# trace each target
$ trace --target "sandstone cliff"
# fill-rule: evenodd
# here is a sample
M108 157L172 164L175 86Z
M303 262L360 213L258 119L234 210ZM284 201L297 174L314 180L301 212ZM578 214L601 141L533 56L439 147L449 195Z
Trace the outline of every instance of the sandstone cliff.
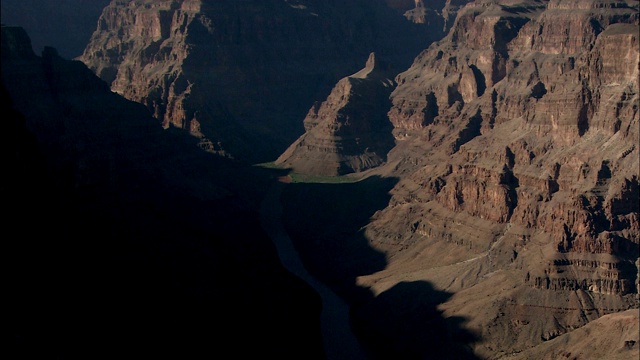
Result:
M387 112L390 106L388 97L397 85L393 79L401 69L379 60L373 52L367 61L365 68L338 81L329 96L322 102L317 102L312 106L303 122L305 126L305 133L277 158L275 164L301 174L330 176L361 172L385 164L387 152L395 145L391 132L392 128L387 118ZM439 38L445 34L459 8L469 1L442 1L426 3L420 0L400 1L387 0L387 5L403 13L406 18L413 22L422 24L430 30L432 37Z
M389 113L397 139L403 143L389 159L398 159L398 171L412 172L396 189L390 205L368 228L374 241L395 255L394 247L403 244L422 248L420 253L444 240L451 244L436 253L455 251L467 253L460 261L486 255L483 274L498 274L503 271L521 273L514 287L523 283L539 291L559 323L556 329L540 331L527 319L528 326L477 320L488 343L477 352L489 356L525 348L584 324L592 315L576 320L559 305L575 291L588 301L576 308L583 312L607 313L612 306L620 310L635 303L640 226L638 214L638 2L566 1L497 3L486 1L473 4L462 9L448 37L421 54L411 68L396 78L399 85L392 95L393 106ZM528 290L521 296L511 294L501 311L512 314L518 307L535 305ZM523 337L510 344L505 332L492 333L492 326L518 332ZM400 239L389 240L384 229L405 227ZM487 280L480 276L460 288L482 288ZM416 159L415 171L400 163L407 152ZM441 265L453 264L460 260L447 259ZM434 163L433 159L443 159L447 165ZM449 230L448 222L459 224ZM495 336L502 340L489 344Z

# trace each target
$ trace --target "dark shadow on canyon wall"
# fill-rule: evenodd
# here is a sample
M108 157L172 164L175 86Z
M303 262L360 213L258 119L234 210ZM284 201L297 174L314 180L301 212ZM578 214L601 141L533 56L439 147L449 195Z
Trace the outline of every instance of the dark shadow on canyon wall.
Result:
M464 328L466 319L459 317L444 317L437 306L447 300L453 294L435 289L428 281L415 281L413 282L402 282L364 303L354 308L352 316L352 325L356 333L368 347L372 359L478 359L471 351L469 344L479 340L478 336Z
M389 192L398 181L394 178L386 178L374 176L357 182L347 183L291 183L285 188L282 199L284 208L283 221L308 271L327 285L350 304L352 328L370 359L477 359L470 350L470 344L479 340L477 336L464 328L466 319L455 317L445 318L437 308L438 304L445 302L452 294L434 288L429 282L421 281L400 283L375 297L369 289L357 286L355 282L356 277L373 273L384 269L387 265L386 255L371 247L362 230L376 212L386 207L390 199Z
M2 27L2 76L3 130L0 154L3 163L2 196L3 257L6 271L4 286L8 352L24 359L210 359L231 354L235 358L250 358L257 352L266 357L289 359L324 359L319 319L321 308L319 295L307 284L284 269L268 236L261 229L256 203L279 172L255 167L240 166L202 151L195 146L198 140L176 129L163 130L142 105L125 100L112 92L81 63L63 60L50 48L43 59L32 53L24 30Z
M332 287L340 296L351 301L368 296L368 292L353 286L356 277L383 270L387 266L386 255L370 247L366 238L361 233L361 228L368 223L374 212L386 207L390 198L389 191L398 181L394 178L371 177L358 182L337 184L323 183L294 183L288 185L283 194L283 220L286 228L308 271L314 276Z

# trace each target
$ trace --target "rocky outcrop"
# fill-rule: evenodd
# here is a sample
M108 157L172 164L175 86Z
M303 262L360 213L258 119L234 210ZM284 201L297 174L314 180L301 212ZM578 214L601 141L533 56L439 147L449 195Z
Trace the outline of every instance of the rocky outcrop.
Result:
M455 212L464 211L474 216L500 223L508 222L518 202L516 189L519 185L518 180L509 169L505 167L501 171L491 170L471 165L463 167L456 167L447 177L447 183L438 193L437 199L448 209Z
M274 161L276 165L289 168L298 173L330 176L361 172L385 163L388 151L394 146L390 125L384 114L389 110L388 98L396 85L393 79L399 70L389 65L380 65L372 53L364 69L339 81L325 101L316 103L309 111L304 121L305 133ZM439 29L444 33L460 7L470 1L443 1L426 4L422 0L399 1L388 0L387 5L403 13L405 17L413 22L424 25L431 32L430 37L438 37ZM425 95L429 105L419 114L415 114L421 124L430 123L438 113L438 109L433 92ZM469 128L460 134L463 138L472 135L476 130L477 125L474 117L469 124ZM469 70L472 78L475 74Z
M362 171L381 165L386 159L386 154L394 145L390 124L384 114L389 105L389 95L395 86L392 69L372 53L368 59L364 69L339 81L325 101L312 107L304 121L306 132L295 142L276 160L275 164L281 167L291 168L294 172L310 175L318 175L333 176Z
M200 145L209 151L240 160L255 161L272 161L303 133L301 121L313 102L326 96L338 80L360 68L363 60L372 52L384 57L397 68L406 68L416 54L433 40L426 27L411 23L398 12L390 10L383 0L338 2L260 0L237 2L193 0L165 1L112 2L103 12L95 32L81 59L86 64L111 86L112 90L132 100L143 103L162 123L165 128L172 126L184 129L201 140Z

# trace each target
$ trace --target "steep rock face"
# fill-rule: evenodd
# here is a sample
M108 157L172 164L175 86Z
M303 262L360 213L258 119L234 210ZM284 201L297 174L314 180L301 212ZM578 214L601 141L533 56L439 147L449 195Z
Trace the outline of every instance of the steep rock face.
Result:
M79 62L62 59L53 48L44 49L43 58L35 55L23 28L1 27L3 125L2 157L5 171L2 182L3 227L14 236L6 244L7 284L9 347L26 358L58 358L73 359L214 357L230 353L249 358L258 346L263 354L280 358L324 358L319 324L320 304L317 294L305 283L284 270L267 235L262 231L250 189L268 186L269 173L239 171L238 166L197 149L191 136L163 129L145 107L111 92L108 85Z
M447 40L423 53L411 69L398 77L399 85L392 96L394 105L389 114L398 139L413 130L419 130L440 141L423 146L437 148L444 146L448 153L455 153L463 165L428 176L441 179L435 190L431 184L431 193L442 193L437 199L450 210L467 212L474 216L508 221L512 215L518 223L527 227L540 227L559 236L561 230L549 228L568 226L571 232L595 241L593 234L610 228L614 217L610 210L608 216L598 209L612 208L611 201L636 190L638 165L634 163L635 142L638 138L637 76L638 68L637 9L626 7L603 10L606 4L581 2L581 6L564 11L562 2L552 2L542 8L540 2L517 5L475 4L462 13ZM539 34L549 19L555 17L554 25L567 16L571 28L584 24L599 30L588 37L582 29L579 36L567 37L579 44L574 47L544 45L542 40L532 40L528 46L523 45L534 27ZM484 198L495 210L505 205L513 214L504 211L498 216L464 208L463 183L476 178L487 184L505 185L504 194ZM544 221L545 211L528 201L538 199L548 202L560 198L566 206L550 206L552 220ZM598 145L606 147L603 154L581 154L583 148ZM603 52L614 52L613 44L621 44L616 56L603 56ZM624 207L633 213L633 197L625 197L629 203ZM487 34L469 39L459 37L474 33ZM489 56L483 56L483 51L467 51L490 47ZM602 212L604 219L586 219ZM535 206L536 219L530 218L531 206ZM558 216L567 220L568 224L557 221ZM535 193L522 192L528 188L535 189ZM513 123L521 123L517 132ZM509 187L514 196L506 196ZM478 182L467 190L480 187ZM474 196L471 205L479 203ZM585 215L569 215L575 211ZM610 225L598 225L602 220ZM631 22L611 24L616 21Z
M392 79L392 71L372 53L367 61L365 68L358 72L339 81L325 101L311 108L304 122L306 132L279 157L275 163L282 167L292 168L295 172L312 175L323 175L330 176L362 171L382 164L386 159L386 154L394 144L390 125L384 114L389 105L389 96L395 85Z
M380 295L407 281L429 281L441 289L456 293L439 308L448 316L468 319L467 326L481 339L472 346L479 357L498 358L530 348L576 329L603 315L637 306L638 262L640 219L638 211L639 174L638 91L638 1L539 1L517 0L508 2L477 1L461 8L448 35L421 53L410 68L396 77L397 86L391 94L392 106L388 113L396 143L384 165L370 173L400 178L387 207L375 213L353 238L365 237L374 248L385 253L389 262L384 270L358 277L355 283ZM353 313L357 323L371 324L376 322L366 305ZM324 237L344 236L340 228ZM392 335L381 327L377 336Z
M412 57L432 40L422 27L405 20L400 13L390 10L382 0L339 2L297 1L254 1L232 2L217 0L160 1L113 1L104 11L94 34L81 59L119 94L146 105L165 127L173 126L185 129L201 140L201 146L210 151L243 160L272 160L303 132L299 121L314 100L324 97L336 81L359 68L363 59L372 51L386 57L399 69L408 66Z

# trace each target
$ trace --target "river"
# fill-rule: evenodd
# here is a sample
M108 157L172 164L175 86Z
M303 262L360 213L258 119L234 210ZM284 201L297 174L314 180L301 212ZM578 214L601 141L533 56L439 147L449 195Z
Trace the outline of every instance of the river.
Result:
M321 326L324 347L327 360L358 360L367 358L358 340L351 330L349 319L349 307L346 302L320 281L310 275L304 266L287 233L282 222L282 211L281 194L286 184L276 180L262 202L260 210L260 219L262 226L274 243L281 262L286 269L306 282L316 290L320 296L322 301Z

